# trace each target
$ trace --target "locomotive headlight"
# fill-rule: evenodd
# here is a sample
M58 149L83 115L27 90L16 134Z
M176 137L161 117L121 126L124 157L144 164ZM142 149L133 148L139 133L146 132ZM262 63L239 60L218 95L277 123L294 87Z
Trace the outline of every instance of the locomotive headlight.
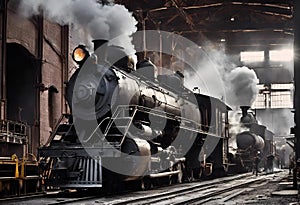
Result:
M78 64L81 65L86 61L89 56L90 56L88 51L85 46L81 45L80 45L74 49L72 55L73 60Z

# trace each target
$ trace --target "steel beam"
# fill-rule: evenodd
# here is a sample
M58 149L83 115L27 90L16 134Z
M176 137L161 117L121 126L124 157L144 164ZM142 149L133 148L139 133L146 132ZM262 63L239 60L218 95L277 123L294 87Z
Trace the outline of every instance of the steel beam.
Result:
M300 50L300 24L298 23L300 20L300 1L294 1L295 5L294 10L294 41L294 83L295 87L294 100L295 116L294 118L296 126L295 129L295 155L296 165L294 171L293 182L294 188L298 188L297 181L298 169L299 171L300 165L300 107L299 109L300 101L300 60L299 56Z
M6 120L6 50L7 30L7 6L8 0L4 0L0 2L0 20L1 18L0 25L0 33L1 37L0 42L0 89L0 119L4 120L5 118Z

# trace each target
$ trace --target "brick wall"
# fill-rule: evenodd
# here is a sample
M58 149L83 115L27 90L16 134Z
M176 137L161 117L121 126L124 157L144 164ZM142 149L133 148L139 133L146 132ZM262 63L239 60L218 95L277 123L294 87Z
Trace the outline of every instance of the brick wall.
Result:
M53 93L51 102L49 99L50 90L38 91L38 95L40 104L36 106L36 110L40 112L40 118L35 120L40 133L40 138L39 142L41 146L47 142L50 133L64 110L63 92L64 86L63 73L62 54L64 53L65 57L69 55L69 51L62 51L62 27L56 24L44 20L43 23L43 46L43 52L41 74L41 82L47 89L49 86L53 86L58 89L58 93ZM7 42L12 43L18 43L28 50L36 59L39 53L38 42L38 24L34 18L30 19L23 18L13 9L8 9L7 34ZM33 136L34 138L38 138L38 136Z
M52 93L48 90L41 92L40 99L40 128L41 144L44 144L48 138L50 130L51 132L62 113L62 104L63 82L62 58L61 43L61 28L59 25L44 21L44 43L43 58L44 62L42 68L42 83L47 87L53 86L58 89L58 93ZM49 103L49 95L53 95L53 100Z

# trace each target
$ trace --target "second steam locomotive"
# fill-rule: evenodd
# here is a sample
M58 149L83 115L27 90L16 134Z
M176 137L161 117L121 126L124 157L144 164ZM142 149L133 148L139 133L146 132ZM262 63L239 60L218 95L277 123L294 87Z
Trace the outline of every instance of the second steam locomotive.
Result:
M268 172L272 172L274 160L276 156L276 149L274 141L274 133L267 129L267 127L259 124L253 112L248 112L249 106L241 106L242 114L240 121L240 123L244 130L236 135L236 139L237 149L236 155L241 161L242 167L238 172L249 171L256 169L254 168L259 169L259 167L264 168Z

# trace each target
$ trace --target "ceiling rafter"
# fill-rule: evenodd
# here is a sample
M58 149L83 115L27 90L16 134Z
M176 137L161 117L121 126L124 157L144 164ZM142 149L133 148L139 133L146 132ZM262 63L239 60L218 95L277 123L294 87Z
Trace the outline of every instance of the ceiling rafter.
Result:
M292 23L280 23L276 22L272 24L267 25L267 27L264 23L258 24L253 23L251 24L231 24L230 22L226 23L223 22L219 23L213 23L197 24L194 26L194 30L190 30L188 26L178 25L177 26L173 25L172 27L168 27L168 25L162 25L162 28L166 30L168 29L169 32L180 31L201 31L214 32L218 31L227 32L243 32L241 31L248 32L260 30L261 30L273 32L274 31L292 31L294 26L290 24Z
M280 16L286 18L291 19L293 15L292 9L291 8L287 9L284 9L275 7L271 7L261 4L263 5L251 5L251 7L248 7L249 5L241 4L228 4L220 3L215 6L211 7L194 6L188 7L181 7L181 11L182 11L185 13L184 17L186 17L185 15L187 15L193 12L197 12L196 10L202 9L205 8L209 9L208 8L212 9L226 7L236 7L236 9L243 8L248 8L253 11L264 13L268 15L273 15ZM169 7L165 7L167 8L152 9L148 11L152 13L158 12L162 12L166 11L170 12L170 10L174 10L176 8Z
M287 12L291 10L291 6L289 5L268 4L264 3L248 3L236 1L231 1L233 2L221 2L209 4L193 5L181 6L180 8L184 10L200 9L204 9L217 7L224 6L232 6L239 5L253 7L258 7L256 6L263 7L273 9L278 9L278 11L280 11ZM153 8L148 10L154 12L156 11L159 11L164 10L172 8L168 6L162 6L164 7Z
M194 24L192 19L189 15L189 13L188 15L180 5L179 7L179 3L178 0L169 0L172 2L176 9L179 13L189 26L191 30L194 30Z
M220 39L226 39L226 43L233 43L235 50L239 45L244 48L245 46L254 47L258 47L260 43L263 46L274 46L289 43L293 38L293 30L294 26L293 17L293 12L294 0L226 0L224 1L218 0L140 0L117 0L125 5L131 11L136 14L147 13L147 29L157 29L176 33L184 36L200 44L202 40L211 40L220 43ZM248 37L251 40L247 41ZM256 39L259 43L255 42ZM142 22L139 18L141 24Z

